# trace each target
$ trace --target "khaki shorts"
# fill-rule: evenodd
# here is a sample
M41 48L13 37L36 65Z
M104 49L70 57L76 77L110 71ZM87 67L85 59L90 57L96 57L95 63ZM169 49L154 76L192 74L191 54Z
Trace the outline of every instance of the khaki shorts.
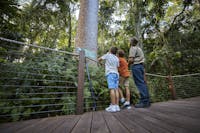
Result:
M120 75L119 82L120 87L125 86L125 87L129 87L129 77L124 78L126 77L121 77Z

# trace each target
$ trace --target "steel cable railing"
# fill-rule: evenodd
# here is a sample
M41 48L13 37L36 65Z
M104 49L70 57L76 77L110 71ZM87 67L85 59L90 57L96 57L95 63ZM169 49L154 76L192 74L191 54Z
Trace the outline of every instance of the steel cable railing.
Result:
M199 79L200 75L200 73L190 74L178 75L172 76L168 76L157 74L146 73L148 87L149 89L151 100L153 102L159 102L168 100L173 99L181 98L185 98L186 97L182 94L178 94L180 93L178 87L177 89L177 85L180 83L182 86L182 92L184 89L188 89L191 91L188 91L187 97L198 96L200 95L199 89L200 85ZM95 75L97 80L97 74L104 78L102 79L104 80L99 80L98 85L93 85L96 97L96 109L99 110L105 109L105 108L109 103L110 101L109 96L109 92L107 88L106 81L104 77L104 75L100 75L100 73L96 73L92 72L97 70L95 70L89 69L90 73L91 74ZM139 99L139 93L135 85L132 77L131 76L129 80L130 82L131 97L131 101L134 105ZM93 110L94 99L91 93L87 93L84 97L85 101L84 102L84 110L89 111ZM195 79L194 81L190 80L186 81L185 83L184 80L188 80L185 77L189 77ZM193 84L193 88L187 88L186 86L191 85L189 84ZM85 87L85 89L89 89L89 83L87 83ZM95 84L96 80L95 79L91 77L93 83ZM181 78L185 78L183 80L184 81L179 80ZM103 92L99 92L99 90L103 90ZM99 70L103 67L98 67ZM102 71L104 70L100 70L98 71Z
M24 43L2 38L0 36L0 110L0 122L8 121L12 121L49 116L56 115L75 114L77 107L77 98L79 97L77 89L78 85L78 62L77 54L57 50ZM88 83L88 79L84 79L84 96L83 107L84 111L93 111L95 102L97 110L102 110L108 105L110 100L105 78L103 73L95 74L93 69L87 68L90 75L90 80ZM171 76L176 94L176 98L182 98L196 96L200 95L199 89L200 73L195 74ZM169 76L162 76L164 75L146 73L147 77L148 87L150 91L151 98L153 102L162 101L169 99L173 96L169 90ZM130 84L132 96L132 101L137 102L135 101L138 97L138 93L132 78L130 78ZM101 82L96 83L95 78L101 77L98 80L102 79ZM94 90L90 91L91 83ZM91 92L95 92L95 99ZM81 69L85 68L84 64ZM86 74L84 78L87 78Z
M183 98L196 96L200 96L200 88L199 90L200 84L200 73L177 75L172 76L157 74L146 73L148 89L149 89L151 100L151 102L159 102L168 100L173 99ZM105 70L94 70L91 68L89 68L89 73L92 74L91 79L94 85L93 86L95 93L97 97L96 102L96 106L97 110L100 110L105 109L106 106L109 105L110 101L109 97L109 93L104 75L100 76L104 78L100 78L99 80L97 74L100 75L99 71L103 71ZM130 82L131 99L131 103L133 103L134 104L138 102L139 98L139 93L135 85L132 77L131 76L129 80ZM85 101L85 105L86 105L84 109L87 111L91 111L93 108L93 99L94 99L90 93L89 93L84 97ZM96 80L94 78L94 77L100 81L97 86ZM85 89L89 88L89 83L87 83ZM104 66L96 68L98 69L105 68L103 67ZM94 71L97 71L95 75Z
M161 101L165 101L171 99L187 98L190 97L200 96L200 73L188 74L181 75L177 75L171 76L171 80L169 80L169 76L158 75L156 74L151 74L147 73L148 84L151 96L151 97L153 100L153 102Z
M191 97L200 96L200 73L195 73L197 74L193 74L183 75L173 76L174 87L176 92L176 97L179 98L187 98Z
M27 44L20 42L3 38L0 38L0 122L10 121L14 121L33 118L44 117L54 115L75 114L76 110L77 86L77 80L78 72L77 74L78 65L77 54L67 52L44 47L39 46L31 44Z

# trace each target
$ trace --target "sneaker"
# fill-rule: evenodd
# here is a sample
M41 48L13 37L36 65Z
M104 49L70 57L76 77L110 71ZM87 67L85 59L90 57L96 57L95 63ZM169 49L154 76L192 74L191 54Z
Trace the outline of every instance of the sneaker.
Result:
M120 101L122 104L125 102L125 98L121 98Z
M130 109L131 109L130 102L126 101L123 105L123 108Z
M130 105L130 103L131 102L127 101L122 105L125 106Z
M131 109L131 106L129 105L124 108L128 109Z
M115 105L111 105L105 109L107 112L116 112L117 111Z
M115 107L116 111L120 111L120 109L119 105L115 105Z

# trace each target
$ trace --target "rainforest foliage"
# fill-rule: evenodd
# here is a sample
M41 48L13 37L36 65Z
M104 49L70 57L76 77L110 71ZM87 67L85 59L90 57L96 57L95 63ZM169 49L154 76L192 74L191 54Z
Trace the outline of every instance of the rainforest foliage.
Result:
M196 0L108 0L99 0L98 23L98 51L97 55L100 56L106 52L112 46L116 46L124 50L127 58L129 49L129 38L133 36L138 36L140 45L144 51L146 60L145 67L147 73L163 75L183 75L187 74L200 73L200 2ZM0 37L6 38L26 43L69 52L73 52L75 48L75 39L77 30L78 16L80 5L79 0L56 0L2 0L0 3ZM25 86L32 85L54 85L59 86L64 84L59 82L49 82L41 83L26 79L35 79L34 75L27 77L24 73L41 73L37 79L44 79L46 75L61 75L53 80L65 80L74 82L72 86L77 86L77 63L75 59L62 54L57 54L53 52L42 51L35 49L26 47L25 53L22 45L14 44L1 40L0 43L0 79L0 85L8 84L9 81L2 80L7 76L7 78L20 78L21 80L16 84ZM99 101L106 101L100 104L103 106L108 105L109 99L106 81L104 75L104 69L102 65L97 67L89 67L89 69L95 93ZM168 100L172 97L168 89L168 83L165 78L153 77L147 76L149 89L151 93L152 102ZM180 97L188 97L200 94L199 90L200 82L200 77L188 77L174 80L175 87L180 91ZM34 109L28 108L24 108L8 110L4 109L2 114L11 113L24 112L26 115L37 110L43 110L45 107ZM130 79L132 96L132 101L137 102L138 95L132 79ZM76 103L75 95L65 100L55 101L51 103L57 102L61 104L67 102ZM86 75L85 84L85 97L90 96L89 83ZM76 107L64 105L62 108L65 114L73 113L70 111L66 111L66 109ZM3 71L13 71L17 72L23 69L23 73L7 74L3 74ZM11 106L15 104L15 101L7 103L1 101L0 106L2 107L8 104ZM1 86L0 94L7 93L8 90ZM193 88L192 95L183 89ZM13 116L11 120L19 120L21 116ZM90 105L91 99L86 101L86 107ZM38 104L30 101L24 105ZM15 93L17 93L16 88L10 88ZM9 96L1 96L1 98L9 99ZM15 98L27 98L21 95ZM29 69L35 67L44 69ZM40 95L42 98L46 95ZM70 65L66 65L66 61ZM30 115L25 116L30 118ZM65 78L59 79L63 76Z

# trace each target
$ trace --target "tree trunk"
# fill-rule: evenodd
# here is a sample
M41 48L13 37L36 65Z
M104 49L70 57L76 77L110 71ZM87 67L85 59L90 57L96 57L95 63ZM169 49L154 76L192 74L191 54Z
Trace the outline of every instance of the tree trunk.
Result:
M134 7L135 11L134 10L135 14L135 29L136 37L138 38L139 42L139 47L143 48L142 40L141 33L142 35L141 28L141 15L142 1L140 0L136 0L135 3L135 9Z
M82 48L87 50L85 54L90 56L89 58L96 60L97 56L97 43L98 25L98 0L80 0L80 9L78 23L77 33L75 41L75 48Z
M68 44L68 48L71 48L71 39L72 31L71 18L71 12L69 7L68 22L69 20L68 25L69 31L68 35L69 34Z
M143 48L142 40L141 33L142 35L141 28L141 18L142 20L141 12L141 8L143 8L142 1L140 0L131 0L129 1L131 8L131 10L130 8L132 14L129 16L131 16L133 23L132 21L132 25L134 25L134 33L135 33L134 35L138 38L139 44L138 42L139 47Z

